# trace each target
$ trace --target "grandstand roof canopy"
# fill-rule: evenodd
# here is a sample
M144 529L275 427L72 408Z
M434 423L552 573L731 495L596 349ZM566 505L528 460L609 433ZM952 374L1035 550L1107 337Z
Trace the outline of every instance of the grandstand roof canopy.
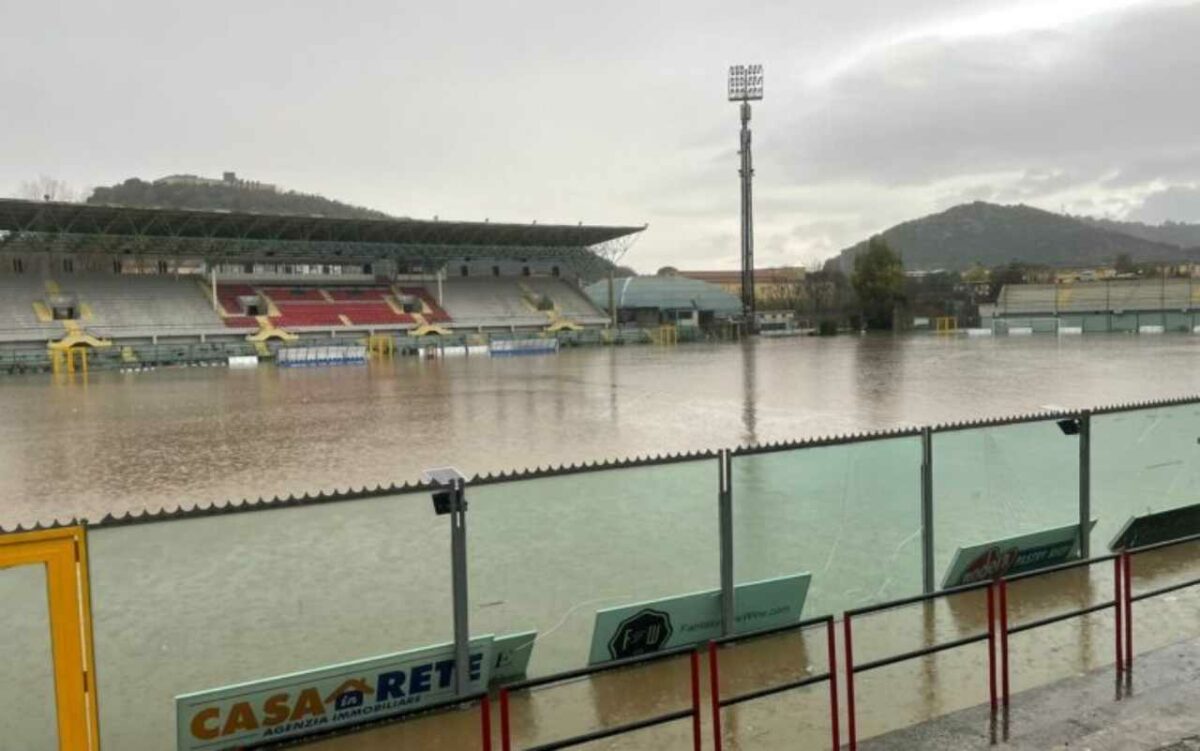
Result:
M345 219L314 216L128 207L6 199L0 199L0 231L179 237L418 244L480 244L489 245L587 247L643 231L643 227L584 226L438 221L406 219Z
M387 257L401 257L440 260L471 253L545 258L547 249L576 251L628 240L646 227L524 224L400 219L346 219L315 216L132 207L0 199L0 248L10 244L25 249L45 248L77 252L121 252L203 256L212 259L270 258L332 262Z

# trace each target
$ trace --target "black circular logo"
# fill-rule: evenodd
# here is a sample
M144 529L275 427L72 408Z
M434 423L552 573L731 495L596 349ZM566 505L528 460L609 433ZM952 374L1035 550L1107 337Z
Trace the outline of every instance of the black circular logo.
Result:
M619 624L608 645L610 656L614 659L621 659L656 652L663 648L672 635L672 627L669 614L661 611L647 608L637 612Z

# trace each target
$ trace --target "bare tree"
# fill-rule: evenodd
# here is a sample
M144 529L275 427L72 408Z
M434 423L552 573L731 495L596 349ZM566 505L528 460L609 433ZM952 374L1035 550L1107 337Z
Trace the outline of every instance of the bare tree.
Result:
M18 192L19 197L31 200L37 200L67 202L77 202L83 200L84 196L82 192L73 188L64 181L41 174L37 179L23 181Z

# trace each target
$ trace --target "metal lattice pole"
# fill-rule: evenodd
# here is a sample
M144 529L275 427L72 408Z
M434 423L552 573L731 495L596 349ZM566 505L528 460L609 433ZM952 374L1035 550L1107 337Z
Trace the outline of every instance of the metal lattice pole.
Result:
M751 114L750 102L763 99L763 65L737 65L729 69L728 100L740 102L741 126L739 147L740 163L739 173L741 186L741 289L744 314L752 331L756 324L756 304L754 270L753 214L752 188L753 170L750 124Z

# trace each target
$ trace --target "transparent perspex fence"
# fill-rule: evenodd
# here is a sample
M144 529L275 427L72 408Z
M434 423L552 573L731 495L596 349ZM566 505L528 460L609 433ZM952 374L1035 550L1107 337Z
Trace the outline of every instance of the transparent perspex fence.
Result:
M718 459L710 458L552 476L467 487L471 631L501 634L538 631L528 670L531 677L588 665L597 611L719 589Z
M427 493L409 493L334 503L95 529L88 534L102 744L107 748L166 748L176 732L174 696L452 641L452 623L448 517L435 516Z
M802 573L812 574L803 616L810 617L920 592L921 575L920 437L916 435L829 445L739 454L732 457L732 474L735 577L738 585Z
M1200 404L1183 404L1092 415L1091 420L1091 509L1098 521L1093 537L1093 554L1099 554L1107 550L1116 533L1134 516L1200 503Z
M1059 418L1040 421L937 431L932 435L934 547L934 584L940 587L957 549L1079 523L1079 436L1070 425L1060 425Z
M0 685L0 745L32 751L49 751L58 747L54 665L50 634L50 620L45 566L39 563L8 568L0 567L0 672L4 679Z

